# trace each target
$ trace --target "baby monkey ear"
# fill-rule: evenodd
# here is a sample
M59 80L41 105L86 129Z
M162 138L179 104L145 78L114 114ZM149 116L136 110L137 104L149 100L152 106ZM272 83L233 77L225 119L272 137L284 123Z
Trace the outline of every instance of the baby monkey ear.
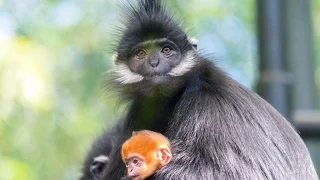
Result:
M137 134L137 131L132 131L132 136L133 136Z
M157 157L159 160L161 164L161 166L164 166L170 162L172 158L172 154L170 148L166 146L160 146L162 147L158 148L157 153Z

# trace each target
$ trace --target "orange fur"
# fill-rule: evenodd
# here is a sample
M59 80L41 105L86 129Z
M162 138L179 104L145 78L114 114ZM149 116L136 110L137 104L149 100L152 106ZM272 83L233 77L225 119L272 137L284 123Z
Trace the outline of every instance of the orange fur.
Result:
M169 140L166 137L159 133L147 130L143 130L141 131L133 132L132 136L122 145L121 155L124 162L133 156L138 156L143 159L146 164L146 168L139 169L139 173L143 179L153 174L154 173L169 161L171 160L171 154L170 150L171 148ZM164 156L168 157L169 155L169 159L166 163L158 158L157 153L164 147L169 148L169 152Z
M170 148L171 149L169 140L163 135L159 133L147 130L140 130L142 131L137 131L133 133L132 137L127 140L122 146L122 150L121 154L123 160L133 154L139 154L144 157L147 164L154 160L154 155L153 153L161 146L166 146Z

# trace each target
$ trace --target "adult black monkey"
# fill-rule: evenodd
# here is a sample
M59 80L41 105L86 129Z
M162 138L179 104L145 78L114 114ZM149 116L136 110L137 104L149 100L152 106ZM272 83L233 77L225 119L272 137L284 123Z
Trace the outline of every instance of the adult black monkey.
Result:
M100 177L104 167L109 164L109 157L111 152L113 148L115 139L117 139L118 132L121 132L121 128L124 126L121 124L122 120L120 120L118 124L112 129L110 130L106 130L99 136L94 141L90 150L87 154L82 167L82 175L80 179L81 180L95 180L100 179ZM194 50L197 50L198 42L198 40L192 37L190 39L189 37L189 42L192 46ZM121 179L126 179L125 177Z
M178 180L182 179L195 180L255 180L259 179L270 180L318 180L317 175L307 149L300 137L286 120L272 107L264 100L229 77L208 60L197 53L189 42L186 34L161 5L159 0L142 0L135 6L129 6L126 11L125 28L117 50L117 56L115 57L114 82L119 89L123 98L131 103L122 130L118 132L118 136L111 154L109 163L102 173L101 180L115 180L125 176L125 167L121 161L120 152L121 145L130 135L133 130L147 129L160 132L170 139L174 153L172 161L149 179L164 180Z

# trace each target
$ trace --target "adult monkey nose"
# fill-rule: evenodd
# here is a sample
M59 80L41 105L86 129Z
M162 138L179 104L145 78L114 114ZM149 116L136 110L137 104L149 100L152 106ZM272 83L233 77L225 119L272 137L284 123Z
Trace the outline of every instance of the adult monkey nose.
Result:
M155 55L151 57L150 56L149 63L151 66L152 67L154 68L158 66L160 62L160 61L159 57L156 55Z

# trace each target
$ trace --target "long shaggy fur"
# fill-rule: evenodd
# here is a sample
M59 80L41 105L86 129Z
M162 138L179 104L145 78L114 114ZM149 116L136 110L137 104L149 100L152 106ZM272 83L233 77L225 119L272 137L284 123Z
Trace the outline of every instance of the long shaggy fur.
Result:
M122 94L130 104L125 119L124 124L118 134L110 156L110 163L104 171L101 180L115 180L125 176L125 167L121 159L120 152L121 145L130 135L133 130L147 129L164 134L171 141L174 154L172 161L148 179L155 180L266 180L317 180L318 178L308 151L303 141L287 121L270 105L255 93L247 89L229 77L207 59L197 54L193 54L191 58L184 58L184 63L172 69L172 82L155 86L145 83L118 84ZM179 48L183 50L182 54L186 55L192 48L185 33L160 4L160 0L140 0L137 6L129 7L127 14L126 28L117 50L118 57L116 62L125 64L128 54L135 44L148 40L166 38L178 44Z

